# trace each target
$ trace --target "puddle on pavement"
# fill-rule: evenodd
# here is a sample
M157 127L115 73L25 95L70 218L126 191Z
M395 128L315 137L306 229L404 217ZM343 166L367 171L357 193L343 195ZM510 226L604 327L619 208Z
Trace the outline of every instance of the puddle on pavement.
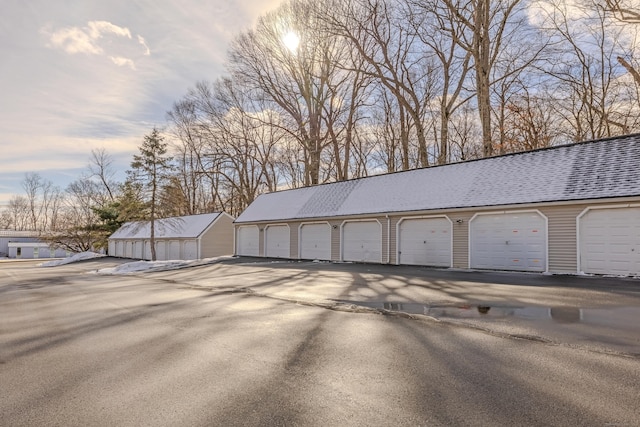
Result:
M604 326L628 328L631 324L635 328L640 322L640 307L623 306L590 308L564 307L516 306L490 305L431 306L417 303L365 302L341 301L343 302L378 309L414 314L421 314L436 318L494 320L505 319L503 320L518 319L536 321L546 321L559 324L573 324L580 323Z

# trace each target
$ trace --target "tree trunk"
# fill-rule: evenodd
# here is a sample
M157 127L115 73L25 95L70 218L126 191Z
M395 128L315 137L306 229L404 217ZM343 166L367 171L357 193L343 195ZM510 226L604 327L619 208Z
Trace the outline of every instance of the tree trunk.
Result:
M476 69L477 96L478 108L482 131L483 157L490 157L493 153L491 130L490 84L490 58L491 54L489 34L489 27L491 20L489 10L489 0L478 0L477 7L475 13L475 25L476 31L474 43Z
M155 242L155 212L157 184L157 178L154 172L152 179L152 195L151 200L150 223L150 239L151 255L152 261L157 261Z

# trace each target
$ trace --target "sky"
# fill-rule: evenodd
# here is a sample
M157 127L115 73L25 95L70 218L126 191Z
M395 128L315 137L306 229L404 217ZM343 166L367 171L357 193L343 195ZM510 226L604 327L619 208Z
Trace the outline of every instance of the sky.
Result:
M63 189L87 170L92 149L104 148L112 158L121 180L145 134L166 124L166 113L197 81L211 81L225 74L224 64L228 43L239 33L252 27L258 17L279 6L280 0L0 0L0 147L0 209L16 194L25 194L21 185L26 173L34 172Z

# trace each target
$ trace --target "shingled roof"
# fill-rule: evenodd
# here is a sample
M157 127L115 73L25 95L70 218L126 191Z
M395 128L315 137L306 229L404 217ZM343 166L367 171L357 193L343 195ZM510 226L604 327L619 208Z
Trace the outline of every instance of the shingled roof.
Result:
M162 239L171 238L175 239L182 238L196 238L206 230L218 217L222 213L213 213L157 219L154 225L154 234L155 238ZM150 221L136 221L123 224L119 229L110 236L110 239L146 239L150 238Z
M400 172L271 193L260 195L237 219L235 223L266 221L304 219L365 214L435 210L441 209L482 207L545 202L584 200L640 195L640 134L590 141L544 149L409 171Z

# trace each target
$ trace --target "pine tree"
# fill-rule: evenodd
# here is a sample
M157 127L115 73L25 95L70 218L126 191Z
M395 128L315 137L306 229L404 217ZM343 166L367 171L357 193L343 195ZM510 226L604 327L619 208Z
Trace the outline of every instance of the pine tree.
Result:
M155 233L155 223L159 191L163 183L168 177L171 166L171 157L167 155L167 144L158 130L154 127L151 133L145 136L142 144L139 148L140 154L134 155L129 174L132 181L141 183L146 191L149 202L150 238L151 256L153 261L156 261Z

